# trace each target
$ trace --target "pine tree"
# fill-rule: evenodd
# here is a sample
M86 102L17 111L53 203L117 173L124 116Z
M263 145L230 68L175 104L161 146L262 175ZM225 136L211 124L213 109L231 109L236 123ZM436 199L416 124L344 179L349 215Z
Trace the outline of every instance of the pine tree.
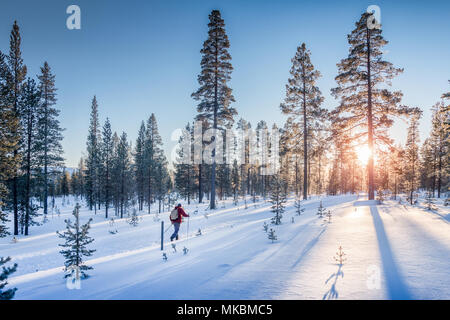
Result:
M300 216L305 210L305 208L303 208L301 201L299 198L297 198L294 203L294 207L296 208L296 214Z
M335 261L339 263L339 265L343 265L343 263L347 260L346 255L343 250L342 246L339 246L338 251L336 253L335 258L334 256Z
M8 276L15 272L17 268L17 264L15 264L11 267L5 267L3 266L11 260L10 256L6 258L0 257L0 267L2 267L2 271L0 273L0 300L11 300L14 296L17 289L18 288L14 288L8 289L3 291L3 288L9 283L5 280L7 280Z
M74 220L73 224L70 219L65 220L66 224L66 229L63 233L57 232L59 237L65 240L65 243L58 245L66 249L59 251L64 256L66 271L72 266L80 269L82 279L89 277L85 271L93 269L91 266L88 266L83 263L83 257L89 257L97 250L88 249L87 246L95 240L89 236L89 232L91 219L84 225L80 225L79 214L80 205L77 203L73 212ZM70 276L67 273L65 277Z
M78 164L77 172L78 176L78 186L79 194L81 197L82 200L83 198L83 197L85 194L86 184L85 180L87 179L85 177L86 173L86 169L84 163L84 159L82 158L80 158L80 160Z
M150 213L151 204L153 201L154 194L159 182L156 179L156 175L159 169L158 166L160 161L163 159L162 142L161 136L159 135L157 123L155 115L152 113L147 122L147 125L145 137L145 150L144 152L145 172L147 195L148 213Z
M10 48L9 55L7 58L8 64L8 69L6 78L8 86L7 98L8 104L12 105L12 111L15 117L19 119L20 117L20 99L22 92L23 81L24 81L27 73L27 69L23 62L21 50L21 39L20 30L16 20L13 25L10 37ZM14 217L14 235L18 235L19 225L19 178L18 167L15 167L14 171L11 177L12 181L12 205ZM13 153L15 158L19 158L19 149L21 145L21 139L16 145L15 143ZM20 137L20 132L19 127L12 126L13 130L11 134L16 137Z
M425 205L427 209L427 210L431 211L436 209L435 200L432 193L427 191L425 201Z
M436 161L435 172L435 177L437 180L437 197L440 198L443 185L445 181L443 181L446 175L448 178L449 166L444 164L449 163L449 152L448 154L450 143L450 132L448 124L450 121L450 112L449 106L445 106L444 102L441 102L432 107L432 129L430 137L434 143L433 144Z
M12 104L8 98L9 90L9 71L6 64L4 54L0 51L0 238L7 236L9 233L5 225L8 220L7 213L3 211L5 203L3 201L9 197L9 193L5 183L13 176L17 169L20 162L20 158L19 154L14 152L18 147L19 139L20 122L17 115L14 111ZM17 288L3 290L7 284L7 279L9 275L16 271L17 263L10 267L3 266L10 261L9 257L6 258L0 257L0 267L2 267L0 274L0 300L8 300L13 298Z
M238 195L240 191L241 182L241 178L239 172L239 168L236 158L233 162L233 165L231 175L231 185L233 193L233 197L234 201L237 201Z
M402 95L400 91L392 92L387 89L385 84L390 84L390 80L404 70L396 68L390 62L383 60L383 48L388 42L383 38L381 29L375 28L369 28L367 21L371 14L363 13L354 30L348 36L348 42L350 46L348 57L342 60L338 65L339 74L335 79L339 86L331 90L334 98L341 98L340 104L333 113L334 124L336 133L348 133L353 131L352 140L358 141L360 145L367 145L371 152L368 161L368 172L369 200L374 200L374 148L376 143L391 143L386 133L388 128L394 123L392 117L407 114L412 109L398 105Z
M271 198L270 200L272 204L271 211L276 214L272 219L272 223L276 225L281 224L282 214L284 213L285 209L286 197L286 193L285 182L281 180L278 176L274 176L272 181L271 190Z
M137 137L134 155L134 167L136 186L138 201L139 210L141 211L143 210L143 206L145 195L144 191L145 185L145 172L146 174L145 165L145 137L146 129L144 121L142 121Z
M29 235L29 227L32 223L32 217L36 215L37 207L32 205L32 192L31 187L33 170L35 171L36 156L35 155L39 147L36 143L37 139L37 120L40 94L33 79L28 79L24 84L22 90L22 94L20 102L22 126L23 130L22 135L23 139L21 151L25 154L22 165L22 170L24 173L24 185L22 204L22 208L25 212L24 221L25 235Z
M193 99L200 101L197 108L199 114L196 119L201 120L206 119L215 131L224 125L228 126L233 123L233 116L237 114L236 110L230 107L230 103L235 101L232 93L232 89L226 84L230 80L233 68L230 62L231 56L228 51L230 44L226 34L224 21L221 17L220 11L214 9L209 16L210 21L208 25L208 38L204 43L201 52L202 55L201 66L202 71L198 77L200 88L192 94ZM215 210L215 194L216 190L215 186L216 174L216 150L213 146L212 153L210 203L210 208ZM211 140L214 141L216 137L215 132Z
M139 222L139 216L138 216L136 208L133 208L132 213L129 219L128 218L128 222L131 226L136 227L138 226Z
M308 137L312 135L314 126L325 117L327 113L325 109L319 108L324 99L319 89L316 85L316 81L320 76L320 72L315 69L310 59L310 51L306 49L305 42L297 48L296 56L292 59L292 66L290 72L291 76L288 80L286 87L286 95L285 102L280 106L283 113L289 115L294 122L298 123L298 127L301 132L303 139L303 200L307 199L308 193Z
M131 171L130 147L127 139L127 135L124 131L121 136L117 148L116 161L116 171L118 175L116 178L118 186L118 196L120 212L120 217L123 218L123 214L127 211L129 203L128 202L130 193Z
M189 205L194 193L195 184L194 183L195 172L195 168L192 162L192 149L191 145L192 129L188 123L179 139L179 148L177 151L178 156L176 160L177 162L175 165L175 185L177 189L181 196L185 198Z
M10 195L6 184L16 173L21 160L20 154L14 152L18 147L20 139L20 121L18 115L15 111L8 95L10 94L9 87L9 80L10 76L6 61L6 56L0 51L0 237L6 236L8 233L4 224L8 221L7 217L7 213L3 211L9 199Z
M418 180L419 158L418 150L419 136L419 128L418 130L420 115L420 113L411 117L410 124L408 131L406 144L405 151L405 178L407 182L407 189L409 193L409 198L411 206L414 200L412 199L414 198L413 194L416 190L418 186Z
M54 107L57 101L56 97L55 78L47 62L41 68L41 73L38 77L39 81L39 88L41 96L41 100L39 104L38 117L38 128L37 137L38 145L36 149L37 161L41 169L43 169L42 175L43 195L43 202L44 214L48 214L48 193L49 167L54 168L63 166L63 150L61 144L63 138L62 134L63 130L60 126L58 118L60 111Z
M94 208L96 214L97 206L99 202L99 180L100 158L100 128L98 116L98 105L96 96L93 97L91 108L90 123L87 141L86 178L86 189L88 206L91 211Z
M270 229L269 233L268 234L268 239L272 241L272 244L276 239L277 241L277 235L276 237L275 231L274 229Z
M69 195L70 191L70 176L68 172L67 173L66 168L63 168L63 171L60 178L59 187L60 193L63 197L64 199Z
M323 218L326 214L326 211L325 206L324 208L321 200L318 208L317 212L317 216L318 214L319 218Z
M113 146L111 125L109 119L107 118L103 127L101 144L100 148L101 160L101 182L102 190L104 194L105 214L105 218L108 219L108 211L110 206L111 200L111 188L112 190L111 181L111 171L113 164Z

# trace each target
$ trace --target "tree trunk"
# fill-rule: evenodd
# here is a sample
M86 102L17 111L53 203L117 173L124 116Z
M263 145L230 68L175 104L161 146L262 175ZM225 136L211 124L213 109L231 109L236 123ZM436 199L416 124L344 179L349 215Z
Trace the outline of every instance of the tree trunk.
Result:
M307 139L308 134L307 130L307 126L306 105L306 95L305 80L303 76L303 123L304 145L304 157L303 161L304 161L303 188L303 199L307 201L308 191L308 160Z
M366 36L367 42L367 64L368 86L368 144L370 155L369 153L368 166L368 185L369 183L368 198L370 200L374 200L374 161L373 157L374 151L373 135L372 100L372 95L371 72L371 63L370 58L371 60L370 49L371 51L370 42L370 30L367 26L366 30L367 38Z

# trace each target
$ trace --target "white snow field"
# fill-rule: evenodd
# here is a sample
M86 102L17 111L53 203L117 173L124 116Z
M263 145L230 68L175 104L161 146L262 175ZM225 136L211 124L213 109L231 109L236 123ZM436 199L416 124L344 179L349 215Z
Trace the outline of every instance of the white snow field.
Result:
M31 228L31 236L19 237L17 243L11 243L12 236L0 240L0 256L10 256L18 265L17 271L8 279L9 285L19 288L14 299L450 299L450 210L440 203L436 211L427 211L422 205L411 206L388 200L379 206L356 195L313 197L303 203L306 211L300 216L295 215L294 200L290 198L281 226L270 225L270 203L261 200L254 204L249 199L247 210L242 200L237 207L230 201L221 202L217 210L205 212L206 204L186 206L186 211L192 215L189 221L189 235L187 239L187 218L182 225L175 253L168 241L173 228L165 232L167 261L163 261L160 246L161 224L154 215L140 212L140 223L136 228L128 224L126 219L116 219L117 234L108 233L111 228L102 211L95 215L84 207L81 211L82 223L93 217L90 235L96 239L89 247L98 250L85 261L95 269L87 271L90 277L81 281L81 290L67 289L62 266L64 262L58 244L63 242L54 231L65 229L64 219L72 216L74 198L64 208L60 203L61 215L49 214L48 222L41 226ZM333 214L331 223L325 222L316 215L320 199ZM272 244L263 229L264 221L276 231L278 239ZM341 267L334 259L340 245L347 259ZM169 226L168 211L158 216L165 221L165 227ZM190 251L185 255L182 248L187 247ZM195 236L200 227L202 235Z

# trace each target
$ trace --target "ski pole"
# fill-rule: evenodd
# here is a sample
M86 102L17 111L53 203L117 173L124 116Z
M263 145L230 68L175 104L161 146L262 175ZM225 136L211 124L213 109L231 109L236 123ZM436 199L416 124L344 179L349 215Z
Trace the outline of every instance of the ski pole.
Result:
M188 217L187 228L187 243L188 245L189 237L189 227L190 217Z

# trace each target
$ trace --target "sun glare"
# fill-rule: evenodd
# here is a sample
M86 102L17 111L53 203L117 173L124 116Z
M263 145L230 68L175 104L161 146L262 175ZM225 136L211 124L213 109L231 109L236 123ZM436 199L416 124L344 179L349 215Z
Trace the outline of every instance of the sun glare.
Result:
M360 147L356 147L356 151L358 158L359 161L363 164L367 164L370 156L371 155L371 151L368 146L362 146Z

